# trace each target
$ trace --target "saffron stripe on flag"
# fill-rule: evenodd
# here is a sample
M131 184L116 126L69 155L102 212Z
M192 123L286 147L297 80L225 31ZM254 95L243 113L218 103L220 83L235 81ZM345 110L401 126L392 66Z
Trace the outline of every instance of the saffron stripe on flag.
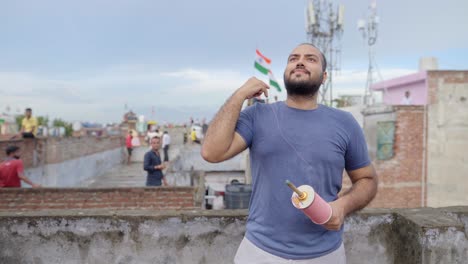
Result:
M270 59L266 57L261 53L260 52L257 48L256 50L256 54L260 57L268 64L272 63L271 62L271 59Z

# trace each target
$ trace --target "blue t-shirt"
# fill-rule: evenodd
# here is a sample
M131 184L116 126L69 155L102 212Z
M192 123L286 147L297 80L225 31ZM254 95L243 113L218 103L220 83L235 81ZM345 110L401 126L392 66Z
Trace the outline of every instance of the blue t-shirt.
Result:
M256 104L243 110L237 123L236 130L246 142L250 151L253 191L251 198L246 237L258 247L274 255L289 259L304 259L320 257L334 251L341 245L343 228L339 231L329 231L323 227L315 224L304 214L293 206L290 199L292 192L285 184L285 180L289 180L297 186L310 184L325 201L330 202L337 199L337 194L341 190L343 170L355 170L370 164L365 139L361 128L350 113L322 105L313 110L302 110L288 107L284 101L272 104Z
M161 186L162 184L163 174L161 169L155 169L154 167L161 164L162 163L159 154L156 154L152 149L145 154L143 167L146 172L147 170L147 175L146 186Z

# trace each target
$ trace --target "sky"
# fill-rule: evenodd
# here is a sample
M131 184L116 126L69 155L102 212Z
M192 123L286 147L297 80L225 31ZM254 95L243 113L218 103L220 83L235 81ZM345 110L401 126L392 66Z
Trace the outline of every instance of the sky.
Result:
M308 41L305 31L304 10L307 0L246 0L226 1L204 0L195 1L131 0L86 0L74 1L52 0L18 0L12 1L0 0L0 112L22 113L26 107L32 107L34 114L73 121L102 122L120 122L126 109L160 122L186 122L191 115L194 119L211 118L230 95L250 77L257 75L253 67L256 48L272 60L272 70L281 82L288 55L296 45ZM468 0L433 1L429 0L393 0L389 1L377 1L377 12L380 18L378 39L375 45L375 59L383 80L417 72L420 57L437 57L440 69L468 70L468 17L465 13L468 8ZM357 27L357 21L367 15L370 1L330 1L345 6L344 30L340 42L341 49L340 72L334 75L334 95L364 93L368 62L368 50ZM285 100L285 91L271 94Z

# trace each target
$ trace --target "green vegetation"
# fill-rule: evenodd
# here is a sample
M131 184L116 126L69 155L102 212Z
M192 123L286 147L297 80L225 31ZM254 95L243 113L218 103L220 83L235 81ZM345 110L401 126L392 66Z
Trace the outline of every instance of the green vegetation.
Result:
M61 119L58 118L53 120L52 125L54 127L64 127L65 129L65 136L68 137L72 135L72 130L73 132L72 125L72 124L65 121Z
M15 120L19 130L20 128L21 130L22 122L22 121L24 117L24 115L20 115L16 116Z
M54 127L64 127L65 129L65 136L67 136L67 137L72 135L72 123L67 122L59 118L53 120L52 125ZM43 126L48 127L49 122L49 118L47 117L41 116L37 116L38 126ZM16 122L18 126L19 129L21 129L22 121L24 117L24 115L19 115L17 116L16 117Z
M47 117L42 116L38 116L37 119L39 127L40 126L45 126L47 127L49 122L49 118Z

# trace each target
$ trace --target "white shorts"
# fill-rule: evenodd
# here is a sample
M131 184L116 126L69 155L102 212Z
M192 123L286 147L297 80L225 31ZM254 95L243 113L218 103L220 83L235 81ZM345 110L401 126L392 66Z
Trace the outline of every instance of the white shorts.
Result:
M261 249L256 246L246 238L244 237L238 249L234 259L234 264L279 264L288 263L311 264L346 264L346 258L344 246L343 244L336 250L326 255L316 258L312 259L298 260L290 260L279 257L271 254Z

